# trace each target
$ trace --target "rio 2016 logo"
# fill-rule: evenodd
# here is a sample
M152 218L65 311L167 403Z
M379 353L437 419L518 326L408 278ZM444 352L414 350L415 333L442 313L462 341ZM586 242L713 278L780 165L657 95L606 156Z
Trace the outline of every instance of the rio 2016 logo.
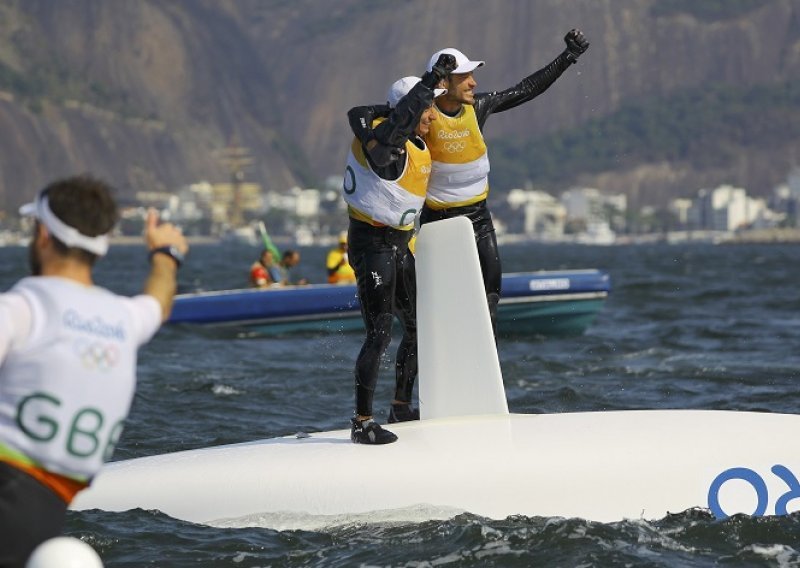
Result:
M762 516L766 514L770 496L766 482L760 474L750 468L742 467L736 467L725 470L716 476L709 487L708 498L708 507L717 519L726 519L730 515L724 511L720 502L720 491L726 483L735 480L742 481L750 485L757 499L756 510L750 514L754 516ZM775 476L784 482L788 490L780 495L775 502L775 515L788 515L787 504L794 499L800 499L800 483L795 475L785 466L776 463L770 470Z

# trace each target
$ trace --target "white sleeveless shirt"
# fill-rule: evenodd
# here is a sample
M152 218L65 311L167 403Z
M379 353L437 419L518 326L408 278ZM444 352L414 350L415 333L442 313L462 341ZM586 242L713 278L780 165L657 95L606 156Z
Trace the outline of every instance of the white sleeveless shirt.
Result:
M31 465L81 481L88 481L111 456L130 408L136 385L137 348L152 337L161 324L161 309L157 300L148 294L129 298L116 295L100 287L88 287L61 277L30 277L21 280L7 294L0 294L0 453L30 462Z

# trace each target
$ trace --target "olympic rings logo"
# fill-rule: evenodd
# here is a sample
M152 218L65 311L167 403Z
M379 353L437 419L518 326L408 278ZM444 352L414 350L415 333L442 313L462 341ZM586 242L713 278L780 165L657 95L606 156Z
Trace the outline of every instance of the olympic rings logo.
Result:
M443 144L443 149L449 153L456 153L465 150L466 146L466 142L462 140L460 141L448 141Z
M84 367L91 370L107 371L115 367L120 360L119 348L113 344L106 344L98 342L91 342L85 339L80 339L74 343L74 352L81 361Z

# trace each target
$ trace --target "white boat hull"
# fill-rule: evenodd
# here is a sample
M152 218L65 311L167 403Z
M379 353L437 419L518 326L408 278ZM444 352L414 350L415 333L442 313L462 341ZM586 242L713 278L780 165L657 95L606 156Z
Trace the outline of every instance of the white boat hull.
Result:
M143 458L107 465L90 489L78 495L73 508L121 511L135 508L154 509L187 521L232 526L254 525L282 529L301 528L345 522L360 514L371 520L443 518L464 511L496 519L513 515L575 517L599 521L616 521L628 518L654 519L695 507L707 507L719 518L738 513L761 515L783 514L800 506L800 457L794 441L800 439L800 416L746 412L667 410L535 415L509 414L470 222L459 218L424 225L417 245L420 405L422 421L392 425L400 440L385 446L352 445L347 431L317 433L305 438L289 437Z
M794 488L770 470L780 464L795 476L800 473L800 454L779 441L800 439L800 416L720 411L625 411L615 412L535 415L502 415L439 419L395 425L398 443L374 447L351 444L346 430L187 451L110 464L74 503L73 508L123 511L135 508L156 509L178 519L207 524L254 525L283 529L308 528L309 517L330 517L332 525L354 515L382 510L382 519L405 518L415 510L449 516L465 511L499 520L510 515L577 517L598 521L615 521L632 518L654 519L695 507L712 508L719 517L739 513L776 515L775 503ZM766 509L759 512L759 502L766 500Z

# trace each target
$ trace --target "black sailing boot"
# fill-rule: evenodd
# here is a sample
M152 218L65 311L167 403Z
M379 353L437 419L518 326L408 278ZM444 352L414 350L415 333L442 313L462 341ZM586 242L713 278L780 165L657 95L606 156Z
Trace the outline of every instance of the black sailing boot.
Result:
M397 441L397 436L391 432L384 429L372 419L360 421L355 417L351 419L351 439L353 443L368 444L374 445L391 443Z
M410 403L406 404L392 404L390 408L388 419L388 423L395 423L416 420L420 419L419 409L412 408Z

